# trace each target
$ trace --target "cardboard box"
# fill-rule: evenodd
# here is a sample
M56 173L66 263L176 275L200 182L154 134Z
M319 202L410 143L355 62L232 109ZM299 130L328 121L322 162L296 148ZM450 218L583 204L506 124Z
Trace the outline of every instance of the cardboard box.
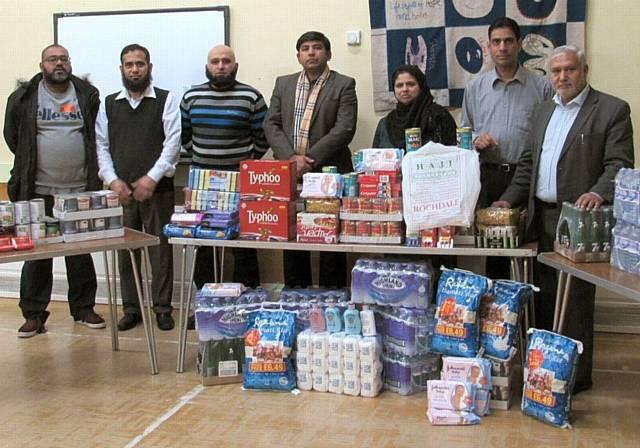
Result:
M340 225L339 224L339 219L336 214L328 213L297 213L297 220L296 228L297 238L297 242L310 243L333 244L338 243Z
M240 211L240 238L245 239L271 241L287 241L296 237L296 202L260 201L241 200Z
M289 202L296 199L296 167L295 162L291 161L263 160L246 160L240 163L240 185L241 199L246 200L267 200Z

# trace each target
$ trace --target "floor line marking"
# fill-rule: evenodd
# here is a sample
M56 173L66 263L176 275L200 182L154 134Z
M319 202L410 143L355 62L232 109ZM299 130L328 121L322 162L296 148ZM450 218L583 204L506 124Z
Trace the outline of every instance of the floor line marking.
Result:
M147 426L143 432L131 440L124 448L133 448L144 439L175 414L183 407L204 390L204 386L200 384L196 386L188 393L182 397L178 403L171 408L163 415Z

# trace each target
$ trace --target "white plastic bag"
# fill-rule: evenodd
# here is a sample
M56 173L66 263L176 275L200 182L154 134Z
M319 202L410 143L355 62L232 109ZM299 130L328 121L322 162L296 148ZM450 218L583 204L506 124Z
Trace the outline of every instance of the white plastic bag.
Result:
M402 179L404 217L408 232L416 232L422 229L452 225L468 227L472 224L475 207L480 191L480 170L478 152L471 150L464 150L435 143L429 142L417 151L407 153L402 160Z

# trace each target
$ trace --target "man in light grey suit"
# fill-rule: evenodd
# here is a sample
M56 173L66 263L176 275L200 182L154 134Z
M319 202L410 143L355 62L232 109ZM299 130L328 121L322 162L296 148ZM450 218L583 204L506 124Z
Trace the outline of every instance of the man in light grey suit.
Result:
M280 160L295 160L299 182L303 174L312 171L320 171L325 166L336 166L341 174L352 171L351 152L348 146L355 134L357 117L357 99L355 89L355 80L329 69L328 62L331 58L331 48L329 40L321 32L311 31L303 34L296 43L297 57L303 71L277 78L268 112L263 123L263 130L276 158ZM312 284L308 252L284 251L285 285L307 287ZM346 286L346 255L322 252L320 256L320 284L324 286Z
M552 100L540 104L534 112L530 137L519 161L512 183L494 206L528 205L527 232L526 239L532 240L538 239L538 252L553 251L556 228L563 201L567 201L588 209L612 202L614 190L613 180L619 168L634 166L633 135L629 105L624 101L591 88L586 81L588 69L583 52L573 45L555 48L550 57L550 78L557 93ZM579 363L574 392L590 389L592 384L593 320L595 297L595 285L574 278L572 285L565 334L583 342L584 350ZM542 289L536 300L536 327L548 330L552 329L557 281L555 269L536 263L535 282Z

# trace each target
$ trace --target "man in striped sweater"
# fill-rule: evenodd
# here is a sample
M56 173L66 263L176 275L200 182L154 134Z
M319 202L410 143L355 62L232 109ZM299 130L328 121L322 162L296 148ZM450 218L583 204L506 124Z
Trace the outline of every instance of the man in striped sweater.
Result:
M262 127L262 123L267 111L267 106L261 93L253 87L236 81L238 66L233 50L224 44L215 47L209 52L205 71L208 82L194 87L185 93L181 104L182 122L182 145L192 154L192 166L209 169L238 170L240 161L263 156L268 147ZM240 282L248 286L255 287L260 284L257 254L254 249L234 249L234 281ZM204 283L213 281L213 253L211 247L203 247L198 250L194 281L199 290Z

